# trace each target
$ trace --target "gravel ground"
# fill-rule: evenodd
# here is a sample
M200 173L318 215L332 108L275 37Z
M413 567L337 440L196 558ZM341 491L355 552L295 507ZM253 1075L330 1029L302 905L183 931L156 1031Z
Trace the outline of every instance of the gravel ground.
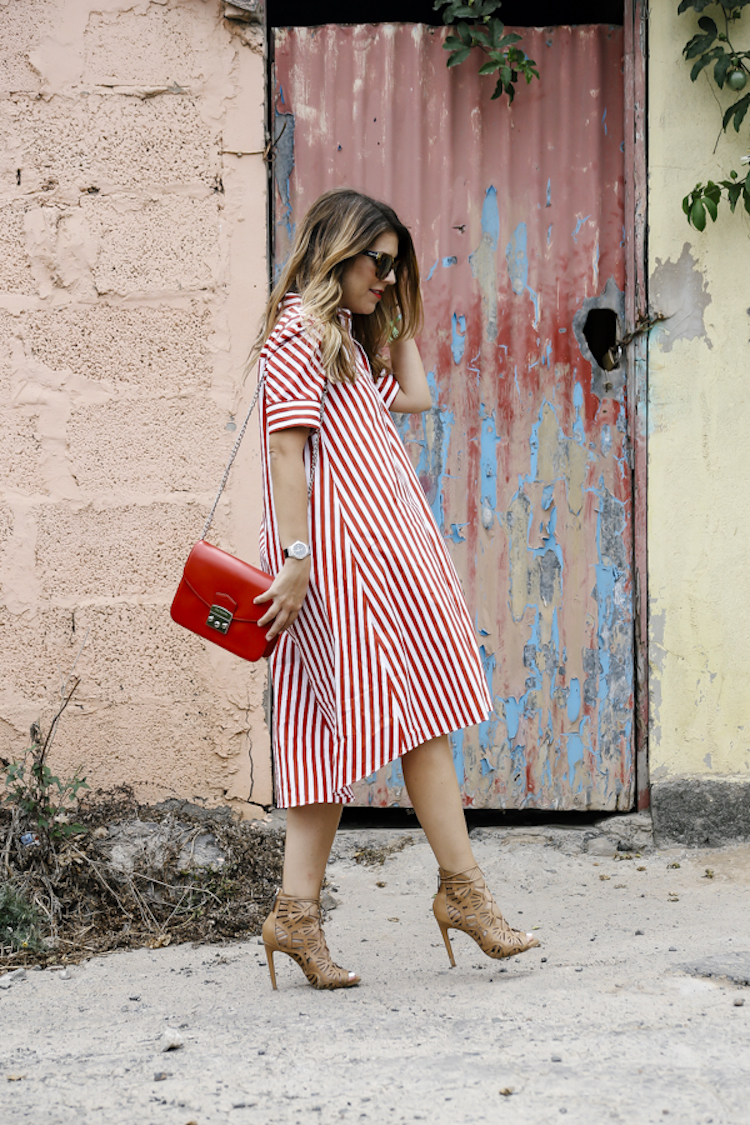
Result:
M471 834L476 854L509 921L535 931L543 946L511 961L491 962L466 935L452 933L458 967L452 971L430 909L436 869L421 831L341 831L328 872L335 901L325 929L336 960L363 975L358 989L315 993L290 959L276 955L279 992L273 993L259 939L222 946L197 945L116 953L62 970L27 971L25 979L0 979L0 1122L89 1125L262 1125L405 1122L602 1125L606 1122L747 1125L750 1120L750 935L750 845L692 852L650 846L646 817L609 820L596 830L558 828L478 829ZM373 867L355 863L363 847L397 843L407 836L414 841Z

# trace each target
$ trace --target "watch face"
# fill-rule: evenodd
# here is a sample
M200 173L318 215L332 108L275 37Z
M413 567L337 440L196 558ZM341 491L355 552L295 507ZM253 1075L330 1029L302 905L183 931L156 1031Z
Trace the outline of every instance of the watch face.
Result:
M286 553L290 556L296 559L301 560L307 557L310 552L310 548L299 540L288 547Z

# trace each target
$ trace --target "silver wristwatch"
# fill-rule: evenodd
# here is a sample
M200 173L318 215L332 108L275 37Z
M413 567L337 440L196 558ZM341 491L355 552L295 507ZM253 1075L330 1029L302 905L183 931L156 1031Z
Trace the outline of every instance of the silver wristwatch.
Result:
M309 545L299 540L293 543L288 547L284 549L284 554L286 558L292 558L298 560L302 560L311 555L311 549Z

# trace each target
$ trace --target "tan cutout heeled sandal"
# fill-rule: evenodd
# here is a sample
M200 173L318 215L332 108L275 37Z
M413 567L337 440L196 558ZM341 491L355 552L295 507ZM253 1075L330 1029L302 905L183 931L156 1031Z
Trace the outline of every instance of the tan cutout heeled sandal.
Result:
M461 930L473 938L487 956L497 959L510 957L540 945L533 934L513 929L503 917L488 888L479 867L475 867L452 875L440 868L438 892L433 902L433 911L441 932L452 967L456 965L448 932L450 928Z
M275 952L283 952L299 964L311 985L318 989L334 989L351 987L358 984L360 979L356 974L339 967L332 960L320 922L320 899L301 899L286 895L280 891L277 895L271 912L263 924L262 933L273 989L277 989L276 977L273 957Z

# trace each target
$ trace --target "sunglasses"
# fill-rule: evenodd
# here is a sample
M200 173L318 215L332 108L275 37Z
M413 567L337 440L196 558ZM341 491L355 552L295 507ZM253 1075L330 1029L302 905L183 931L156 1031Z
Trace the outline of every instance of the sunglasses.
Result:
M365 250L361 254L372 259L375 265L375 269L376 277L381 281L386 279L391 271L397 271L400 264L397 258L395 258L387 253L381 251Z

